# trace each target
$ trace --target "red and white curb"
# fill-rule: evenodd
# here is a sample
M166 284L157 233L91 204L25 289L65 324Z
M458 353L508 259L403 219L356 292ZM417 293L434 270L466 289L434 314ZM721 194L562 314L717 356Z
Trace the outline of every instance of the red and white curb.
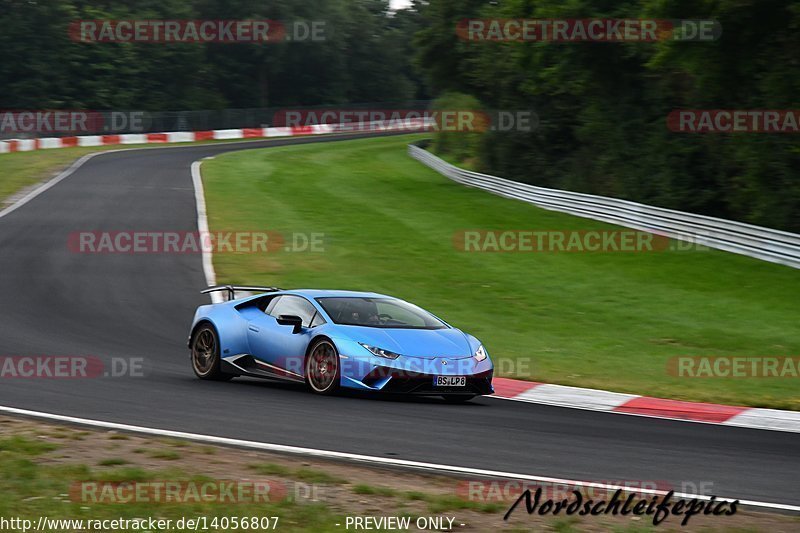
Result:
M656 398L592 389L524 381L505 378L494 378L493 383L496 397L505 399L564 407L624 414L734 426L788 432L800 432L800 412L702 403Z
M424 131L430 121L425 119L397 123L375 122L352 125L344 124L325 124L304 126L227 129L217 130L134 134L92 135L0 141L0 154L7 153L81 146L86 147L113 145L122 145L170 143L185 143L214 140L250 139L338 133L352 133L409 130L409 132Z

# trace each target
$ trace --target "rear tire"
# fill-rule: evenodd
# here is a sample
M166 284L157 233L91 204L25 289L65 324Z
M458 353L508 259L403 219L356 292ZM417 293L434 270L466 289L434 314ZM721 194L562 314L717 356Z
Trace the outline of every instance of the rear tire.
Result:
M195 374L198 378L206 380L225 381L232 379L234 376L228 374L224 374L221 370L220 347L217 332L210 324L205 324L196 330L192 338L191 349L191 356L192 368Z
M468 394L455 394L453 395L447 395L443 396L444 400L448 403L454 403L452 404L460 403L464 403L471 400L476 397L476 395Z
M321 339L314 342L308 352L305 364L305 377L306 383L310 390L315 393L325 395L330 395L335 393L339 389L341 376L340 360L338 352L332 342L327 339Z

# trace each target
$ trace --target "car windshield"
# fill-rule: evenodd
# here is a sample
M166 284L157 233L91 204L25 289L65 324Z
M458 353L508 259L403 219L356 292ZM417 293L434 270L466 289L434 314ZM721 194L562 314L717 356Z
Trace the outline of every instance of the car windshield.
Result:
M354 297L326 297L316 299L325 311L336 324L386 328L431 329L442 329L448 326L429 313L418 307L402 300L390 298Z

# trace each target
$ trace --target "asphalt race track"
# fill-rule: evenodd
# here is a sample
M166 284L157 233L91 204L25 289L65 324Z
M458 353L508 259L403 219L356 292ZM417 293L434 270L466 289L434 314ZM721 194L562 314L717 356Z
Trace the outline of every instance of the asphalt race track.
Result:
M194 377L189 364L186 338L194 307L208 300L197 292L205 286L200 254L78 254L67 249L68 234L79 231L195 231L197 218L190 169L192 161L227 151L307 142L336 141L332 136L114 152L93 157L72 175L0 220L0 355L92 355L103 359L144 357L146 377L68 380L54 379L3 379L0 383L0 405L99 420L265 442L570 479L607 481L644 480L670 484L680 491L685 481L697 485L713 483L713 492L720 496L797 505L800 500L797 478L800 471L800 434L765 431L583 411L482 397L466 405L448 405L437 399L391 400L355 396L317 397L294 385L238 379L228 383L201 382Z

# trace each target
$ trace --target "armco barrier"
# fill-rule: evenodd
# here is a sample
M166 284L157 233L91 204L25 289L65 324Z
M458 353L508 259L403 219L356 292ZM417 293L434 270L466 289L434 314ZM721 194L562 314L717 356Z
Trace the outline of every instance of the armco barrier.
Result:
M501 196L521 200L543 208L650 232L673 238L796 268L800 268L800 235L738 222L651 206L624 200L581 193L545 188L466 170L454 166L418 146L409 145L408 150L410 156L458 183L488 191Z

